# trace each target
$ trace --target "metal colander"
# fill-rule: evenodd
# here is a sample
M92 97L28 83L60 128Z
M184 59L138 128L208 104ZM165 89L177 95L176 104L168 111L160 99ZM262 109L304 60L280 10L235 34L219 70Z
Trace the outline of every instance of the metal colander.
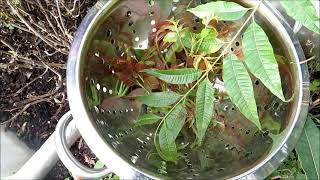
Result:
M133 98L117 97L116 87L119 76L117 69L114 65L114 60L126 56L134 56L133 49L145 49L149 47L150 35L156 31L158 23L171 18L179 19L184 18L185 26L189 26L193 31L200 31L202 26L198 19L185 11L187 7L193 7L210 1L196 0L115 0L99 2L87 16L77 32L69 57L67 86L73 116L82 136L92 150L111 170L125 179L163 178L186 179L262 178L268 175L285 157L295 143L303 125L307 109L308 94L303 92L303 82L307 81L307 75L301 68L298 62L304 58L300 46L295 40L288 26L279 14L266 1L261 5L255 18L268 35L276 54L283 56L279 61L283 87L286 97L294 96L294 100L289 103L284 103L270 93L260 81L252 77L260 120L265 127L264 131L260 131L248 120L241 113L229 100L220 101L215 105L214 115L223 125L208 129L202 146L196 149L187 147L179 151L181 156L176 164L163 161L157 154L153 143L154 133L157 125L148 125L137 128L133 127L139 116L148 112L149 108L143 105ZM185 127L181 132L185 136L179 136L176 141L177 145L183 145L194 142L194 134L191 128ZM222 22L217 28L229 28L231 35L237 31L243 20L236 22ZM249 7L256 5L258 1L236 1L244 6ZM235 51L241 47L241 34L232 47ZM276 138L271 138L272 134L279 134ZM98 102L92 106L92 101Z

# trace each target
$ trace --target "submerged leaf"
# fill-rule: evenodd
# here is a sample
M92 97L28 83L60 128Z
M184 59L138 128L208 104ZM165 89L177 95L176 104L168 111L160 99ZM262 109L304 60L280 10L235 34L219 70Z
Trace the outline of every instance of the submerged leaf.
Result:
M198 79L201 75L201 72L202 71L191 68L183 68L185 69L167 70L148 69L147 69L143 71L154 76L168 83L175 84L185 84L190 83Z
M215 101L214 94L214 90L213 85L209 80L208 78L201 82L198 88L196 98L196 126L197 144L200 146L204 137L206 131L212 119L214 104L214 99Z
M248 28L245 32L243 36L243 50L245 58L245 62L248 67L250 72L259 79L260 79L265 86L275 95L283 101L285 101L285 98L283 94L279 69L273 50L271 43L269 41L267 36L261 27L257 24L254 21Z
M145 114L141 116L140 116L136 123L135 122L135 126L140 126L144 125L151 124L158 122L161 118L161 117L154 114Z
M212 2L197 6L197 7L186 10L192 13L196 16L204 20L204 24L208 24L211 20L217 17L219 19L229 21L233 21L239 19L249 10L236 3L230 2L220 1L216 1L218 2Z
M224 82L225 90L233 103L237 106L242 114L252 122L261 130L261 127L257 111L255 98L252 84L251 79L243 63L233 54L229 54L223 61L223 78Z
M288 15L292 17L296 20L301 23L309 29L319 34L320 34L320 22L319 24L320 19L319 14L318 16L316 10L311 1L312 0L281 0L280 2L286 11Z
M175 103L180 97L180 95L172 91L167 91L163 92L157 92L151 93L147 95L137 97L137 99L148 106L153 107L163 107L171 105Z
M160 150L161 152L159 154L164 160L169 161L175 162L178 158L178 154L176 145L175 141L182 128L184 125L187 114L187 112L185 108L182 104L180 104L168 115L163 124L159 132L159 144Z
M296 150L298 154L299 159L308 179L320 179L320 153L319 155L320 149L320 132L316 125L311 118L308 118L299 141L298 142L296 148Z

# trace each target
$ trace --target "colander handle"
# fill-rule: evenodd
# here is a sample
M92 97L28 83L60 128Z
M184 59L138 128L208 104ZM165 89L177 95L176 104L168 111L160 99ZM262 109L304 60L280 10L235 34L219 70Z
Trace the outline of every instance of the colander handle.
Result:
M67 145L66 136L66 131L67 127L73 119L71 114L72 113L68 112L60 119L56 127L55 134L55 138L56 150L59 157L62 162L71 173L75 176L86 179L96 179L104 177L111 172L108 168L96 169L91 169L86 167L79 162L75 158L70 151ZM79 130L75 127L75 132Z

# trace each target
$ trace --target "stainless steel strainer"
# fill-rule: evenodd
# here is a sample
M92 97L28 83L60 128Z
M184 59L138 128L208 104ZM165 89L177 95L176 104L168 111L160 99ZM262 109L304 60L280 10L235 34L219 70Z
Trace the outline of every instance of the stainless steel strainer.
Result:
M181 150L181 157L176 164L163 161L157 154L152 140L157 126L150 125L139 128L133 127L140 114L148 113L148 107L142 105L133 98L120 98L116 96L116 88L119 75L113 60L125 56L134 56L133 49L148 49L151 34L156 31L157 25L163 21L172 18L185 18L185 25L196 31L201 30L201 22L196 18L185 12L186 7L194 7L210 0L103 0L96 4L83 21L76 34L69 57L67 77L68 94L73 117L82 136L92 150L97 156L109 169L124 179L170 178L175 179L222 179L233 178L262 179L278 166L295 144L303 126L307 112L309 95L308 86L308 74L305 66L298 63L305 60L300 45L296 40L289 26L278 12L267 2L262 3L255 18L267 33L272 42L275 53L284 57L285 61L279 61L283 87L287 96L294 96L293 101L289 103L284 103L271 94L259 81L253 78L258 109L261 122L267 129L260 131L244 117L232 103L227 100L219 102L215 109L215 116L225 126L207 130L203 146L197 149L185 148ZM103 174L98 171L89 171L82 167L73 159L68 151L60 146L57 150L65 165L73 174L92 178ZM176 144L183 145L192 142L192 130L185 127L182 131L185 136L178 137ZM63 127L68 124L71 117L61 121L57 131L58 137L63 137ZM229 27L236 30L240 22L223 22L220 28ZM257 5L258 1L235 1L246 7L252 7ZM237 44L233 45L234 50L242 47L240 36ZM98 103L92 106L92 98ZM275 138L271 138L272 134L278 134ZM94 95L93 91L98 93L98 97ZM121 75L126 78L126 73Z

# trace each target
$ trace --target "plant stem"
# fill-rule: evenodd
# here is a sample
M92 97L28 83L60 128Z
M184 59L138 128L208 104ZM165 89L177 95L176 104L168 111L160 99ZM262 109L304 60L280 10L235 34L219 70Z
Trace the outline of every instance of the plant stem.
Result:
M154 143L157 148L156 139L157 141L157 133L159 130L160 126L164 123L166 119L179 104L189 95L192 90L196 88L199 83L202 82L203 79L206 78L210 70L207 70L198 80L180 99L179 100L166 114L162 119L158 125L154 134ZM227 45L219 56L213 64L213 66L217 63L219 59L221 59L230 47L231 45L240 34L241 32L253 16L258 9L261 3L261 0L260 3L255 7L253 11L249 16L241 27L231 40L232 41L227 42ZM181 37L178 31L178 28L176 28L176 32L178 36L180 42L183 46L184 49L186 53L186 55L188 55L186 49L182 43Z
M257 11L260 6L262 2L261 0L260 3L255 7L253 11L249 16L244 23L240 28L238 31L231 40L232 41L226 42L227 45L221 53L219 57L216 59L218 59L222 58L227 51L227 49L228 51L231 45L236 39L240 34L244 28L248 23L254 15L256 11Z
M180 43L182 46L187 56L189 56L188 53L188 52L182 41L181 35L180 34L178 30L178 27L176 27L176 32L178 36ZM176 26L178 26L177 24Z
M154 135L154 144L156 144L156 139L157 135L156 137L158 131L160 127L164 122L165 120L172 111L187 97L193 89L195 89L198 84L208 75L209 71L206 71L198 80L184 95L185 96L182 96L179 100L169 111L162 119L157 127L155 132Z

